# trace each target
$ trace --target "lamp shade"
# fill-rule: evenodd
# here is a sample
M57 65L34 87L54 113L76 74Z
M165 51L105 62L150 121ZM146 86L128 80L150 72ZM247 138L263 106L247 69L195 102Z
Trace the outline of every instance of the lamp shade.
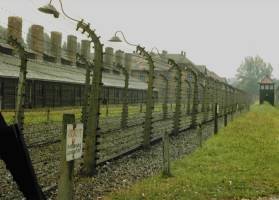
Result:
M47 14L51 14L54 15L55 18L58 18L59 17L59 13L56 8L52 5L50 4L48 4L39 8L38 9L39 11Z
M114 36L108 41L113 42L122 42L122 41L119 37L115 35L116 36Z

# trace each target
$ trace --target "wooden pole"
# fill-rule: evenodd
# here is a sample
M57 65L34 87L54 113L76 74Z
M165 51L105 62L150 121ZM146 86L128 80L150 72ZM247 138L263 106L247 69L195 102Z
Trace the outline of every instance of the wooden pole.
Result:
M47 108L47 123L51 122L50 121L50 110L51 109Z
M202 135L202 125L200 122L199 125L197 127L197 131L198 139L199 147L202 147L202 140L203 142Z
M227 124L227 113L225 113L224 118L224 125L226 128Z
M106 116L108 116L109 112L109 103L107 99L106 106Z
M140 103L140 113L142 113L142 103Z
M73 114L63 114L63 132L61 138L61 147L62 153L61 157L60 170L60 175L58 183L58 200L72 200L73 198L73 182L74 164L74 160L67 162L66 159L66 144L67 128L67 124L74 124L75 122L75 115Z

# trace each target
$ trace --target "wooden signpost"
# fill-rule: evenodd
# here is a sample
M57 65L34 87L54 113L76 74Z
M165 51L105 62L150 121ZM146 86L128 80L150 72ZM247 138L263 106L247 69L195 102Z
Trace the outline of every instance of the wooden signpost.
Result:
M61 200L69 200L73 199L73 184L74 164L74 160L80 158L82 154L83 127L83 124L77 124L75 127L75 115L73 114L63 114L63 133L61 139L61 148L62 152L60 168L60 175L58 183L58 199Z

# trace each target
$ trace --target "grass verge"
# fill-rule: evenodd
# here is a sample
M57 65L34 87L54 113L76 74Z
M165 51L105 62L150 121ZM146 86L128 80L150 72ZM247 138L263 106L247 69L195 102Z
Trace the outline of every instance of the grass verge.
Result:
M81 107L63 107L59 108L49 108L29 109L25 110L24 117L24 125L37 124L49 122L62 122L63 114L64 113L71 113L75 114L76 119L80 119L82 114L81 111ZM100 112L101 110L101 118L110 117L121 117L122 108L122 104L116 104L114 105L109 105L108 108L108 113L105 105L101 105ZM15 114L15 111L2 111L2 113L7 123L9 124L13 123ZM135 114L140 112L140 104L136 104L132 105L129 105L129 114ZM158 105L158 109L162 108L160 107L162 106ZM143 108L143 112L145 108L145 106L144 105ZM49 111L49 116L47 116L48 114L48 109Z
M203 148L198 150L191 155L172 163L171 168L173 177L168 178L164 178L160 175L148 178L126 190L122 190L108 195L103 199L128 200L137 200L146 199L157 200L189 199L193 200L214 199L256 199L263 196L279 195L279 109L266 105L256 105L252 107L250 112L242 115L223 129L215 136L209 139L203 146Z
M51 122L62 122L63 117L63 113L71 113L75 114L76 119L81 119L81 107L76 106L74 107L62 107L50 108L26 109L24 113L24 124L27 125L37 124ZM107 106L102 104L100 108L101 116L101 120L102 118L111 117L121 117L122 109L122 104L111 104L106 107ZM145 112L145 108L146 109L144 104L142 104L142 111L140 111L140 104L129 104L128 109L129 115L132 115L137 114L141 112ZM12 124L14 121L15 111L7 111L3 110L2 113L5 119L8 124ZM154 105L154 112L162 112L162 104L158 103ZM173 111L175 107L176 106L173 106ZM49 114L48 112L49 109Z

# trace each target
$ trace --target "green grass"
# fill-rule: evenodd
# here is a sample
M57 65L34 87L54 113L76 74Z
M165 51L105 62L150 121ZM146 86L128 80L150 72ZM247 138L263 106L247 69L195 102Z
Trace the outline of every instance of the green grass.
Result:
M157 200L167 200L186 199L195 200L218 199L256 199L263 196L279 195L279 110L268 105L255 105L251 108L251 112L242 115L236 119L216 135L211 138L204 144L202 149L199 149L189 156L185 156L183 159L173 162L171 168L173 177L169 178L164 178L159 174L144 180L138 183L127 190L122 190L109 195L104 199L127 200L140 200L144 199Z
M24 124L28 125L31 124L36 124L50 122L62 122L63 114L64 113L74 113L77 120L81 118L81 107L61 107L59 108L50 108L49 118L49 122L47 116L47 112L48 108L32 109L28 109L25 111ZM108 105L108 116L107 114L107 110L106 105L101 105L101 118L110 117L121 117L122 109L122 104L116 104L112 105ZM2 111L2 113L5 119L9 124L13 123L14 119L15 112L13 111ZM140 113L140 104L133 104L128 106L129 114L131 115L135 114ZM155 104L154 112L158 112L162 111L162 105L158 103L159 104ZM142 104L142 112L145 112L145 106L146 105Z
M47 109L40 109L26 110L24 116L24 124L28 125L31 124L35 124L44 123L48 122L47 117L47 110L49 109L45 108ZM77 108L68 108L54 109L50 109L49 116L49 122L61 122L62 120L63 114L64 112L69 113L74 113L76 116L76 118L80 118L81 116L81 109L76 107ZM15 112L9 111L3 111L2 113L7 123L13 123Z

